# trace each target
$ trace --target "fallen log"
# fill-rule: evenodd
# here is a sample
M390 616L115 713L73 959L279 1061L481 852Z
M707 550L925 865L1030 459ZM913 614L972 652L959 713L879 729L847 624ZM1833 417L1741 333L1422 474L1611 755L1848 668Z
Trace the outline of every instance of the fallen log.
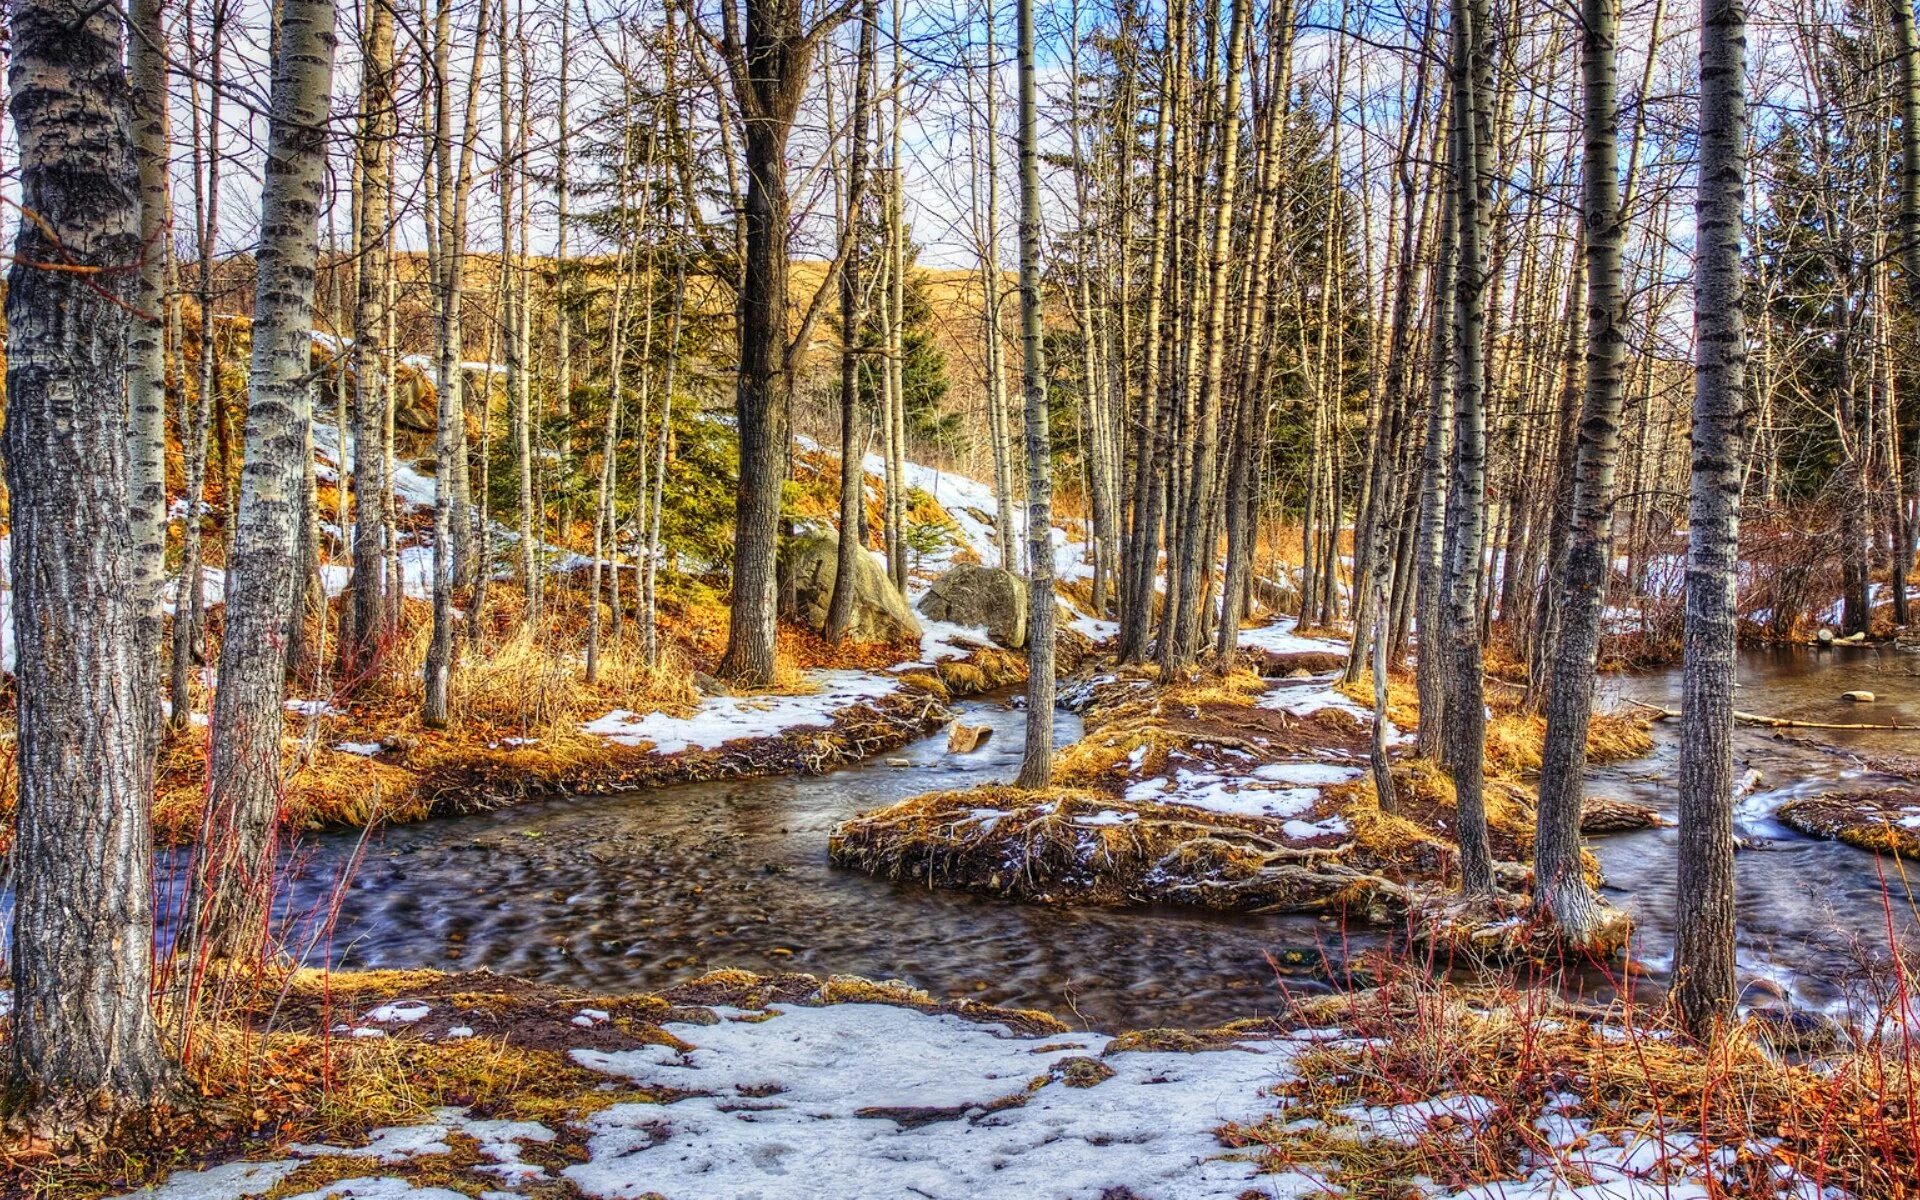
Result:
M1850 731L1920 731L1920 725L1892 723L1857 723L1823 722L1769 716L1736 710L1732 714L1737 723L1773 728L1790 728ZM1629 699L1629 703L1657 714L1657 719L1677 719L1682 715L1680 710L1636 700Z

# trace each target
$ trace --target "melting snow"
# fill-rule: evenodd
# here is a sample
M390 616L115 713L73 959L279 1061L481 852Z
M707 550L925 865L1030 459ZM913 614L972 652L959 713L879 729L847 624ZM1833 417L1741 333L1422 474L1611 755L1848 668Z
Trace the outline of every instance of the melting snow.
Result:
M776 736L792 728L830 725L833 712L897 691L896 679L855 670L811 671L808 676L820 689L814 694L799 696L715 696L705 698L691 716L678 717L663 713L640 715L620 708L582 726L582 730L630 747L651 743L656 753L673 754L694 747L711 750L736 739Z
M1349 648L1347 643L1331 639L1302 636L1295 633L1298 621L1291 617L1280 617L1269 625L1254 629L1242 630L1239 637L1239 644L1244 647L1264 650L1276 653L1334 653L1344 656Z
M1310 1195L1316 1185L1306 1176L1263 1176L1220 1144L1212 1131L1228 1121L1251 1122L1273 1108L1264 1091L1288 1072L1286 1043L1267 1043L1208 1053L1122 1053L1101 1060L1116 1074L1090 1087L1068 1087L1052 1069L1067 1059L1098 1055L1110 1041L1105 1035L1015 1036L1000 1028L883 1005L846 1004L819 1008L773 1008L774 1016L668 1028L695 1048L684 1056L663 1045L610 1054L575 1050L576 1062L642 1084L702 1093L670 1106L624 1103L591 1118L590 1162L566 1169L568 1179L591 1196L800 1200L812 1198L1024 1196L1091 1200L1121 1186L1160 1200L1236 1196L1253 1187L1264 1195Z

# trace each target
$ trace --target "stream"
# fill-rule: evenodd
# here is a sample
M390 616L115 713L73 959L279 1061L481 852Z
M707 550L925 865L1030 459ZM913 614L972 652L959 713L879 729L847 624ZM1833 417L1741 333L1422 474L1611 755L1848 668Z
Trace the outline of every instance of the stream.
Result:
M1279 1009L1285 992L1326 988L1314 969L1279 972L1268 958L1303 951L1339 962L1343 950L1381 942L1380 932L1344 931L1323 917L1214 915L1178 909L1080 910L1016 903L885 881L827 865L827 834L844 816L922 792L1011 779L1018 766L1024 714L996 698L960 703L961 720L993 726L991 741L974 755L948 755L943 733L825 777L750 779L687 785L620 796L558 800L375 832L310 836L297 848L280 901L305 933L306 958L351 967L483 968L607 991L654 989L719 966L902 979L939 995L1049 1010L1098 1028L1212 1024ZM1869 780L1849 753L1920 750L1920 734L1809 731L1826 746L1743 726L1736 735L1737 775L1757 767L1764 782L1738 809L1739 834L1762 845L1738 855L1741 977L1771 980L1802 1007L1833 1011L1848 1002L1860 964L1885 957L1889 919L1875 855L1836 843L1804 838L1773 821L1769 813L1792 794ZM1920 722L1919 658L1848 649L1743 652L1740 709L1815 720ZM1658 982L1670 961L1676 832L1669 828L1594 839L1612 899L1639 923L1634 952ZM1653 755L1593 772L1590 789L1675 810L1676 722L1658 722ZM1603 678L1602 703L1633 699L1678 705L1679 669ZM1889 860L1894 928L1907 947L1920 947L1920 928ZM1861 686L1881 695L1874 706L1844 704L1838 693ZM1079 736L1079 718L1063 712L1055 718L1060 745Z

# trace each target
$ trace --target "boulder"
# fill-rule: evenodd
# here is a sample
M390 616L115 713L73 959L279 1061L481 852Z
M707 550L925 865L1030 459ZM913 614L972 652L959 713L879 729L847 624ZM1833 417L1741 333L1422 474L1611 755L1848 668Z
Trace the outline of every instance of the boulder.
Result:
M932 619L967 626L986 628L990 637L1001 646L1011 649L1024 648L1027 638L1028 597L1025 582L1009 571L972 564L959 564L945 572L919 602L919 611Z
M853 610L848 635L857 641L878 642L918 641L923 633L915 613L871 554L863 550L854 556L855 569ZM824 630L837 572L838 539L833 533L815 532L798 536L787 545L783 566L790 574L800 615L816 631Z
M1875 693L1869 690L1860 689L1844 692L1841 696L1841 700L1858 703L1873 703L1876 699Z

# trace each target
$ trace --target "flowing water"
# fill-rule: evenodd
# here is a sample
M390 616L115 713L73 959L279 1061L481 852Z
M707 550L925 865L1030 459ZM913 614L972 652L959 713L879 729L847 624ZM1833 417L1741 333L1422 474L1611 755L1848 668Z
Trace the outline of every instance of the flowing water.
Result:
M971 756L948 755L942 735L824 777L755 779L687 785L617 797L554 801L372 833L323 835L303 842L283 898L315 926L337 884L346 881L329 937L314 936L309 955L349 966L483 968L608 990L650 989L721 966L905 979L934 993L1075 1014L1097 1028L1209 1024L1277 1009L1286 990L1322 987L1311 970L1287 977L1270 964L1302 950L1337 962L1354 942L1379 940L1311 917L1218 916L1173 909L1076 910L1008 902L880 880L827 865L827 834L844 816L916 793L1011 778L1018 764L1023 713L991 699L961 704L962 720L993 726L991 742ZM1825 748L1743 727L1735 743L1740 772L1757 767L1765 783L1740 806L1740 834L1766 844L1738 856L1742 971L1783 984L1804 1007L1831 1007L1841 1000L1855 963L1885 951L1888 921L1875 855L1788 832L1767 815L1792 793L1867 782L1851 753L1920 750L1920 735L1823 733ZM1920 722L1920 660L1844 650L1745 654L1739 708L1812 720ZM1638 953L1659 975L1671 947L1675 832L1669 828L1596 840L1612 898L1639 919ZM1677 771L1673 723L1656 724L1657 749L1650 757L1595 772L1593 791L1636 798L1672 812ZM1604 680L1603 695L1677 705L1678 669ZM1896 936L1920 946L1912 911L1896 901ZM1838 694L1860 686L1882 695L1874 706L1844 705ZM1078 737L1078 719L1062 712L1055 723L1060 743Z
M1771 815L1786 801L1803 795L1917 785L1872 773L1863 759L1920 756L1920 732L1737 727L1734 740L1735 778L1757 769L1760 783L1736 804L1736 833L1747 845L1736 854L1738 960L1743 978L1768 980L1787 989L1798 1006L1838 1013L1858 1000L1874 967L1886 960L1890 936L1906 950L1920 950L1920 922L1913 899L1920 877L1904 880L1899 862L1836 842L1802 836ZM1810 722L1920 725L1920 656L1872 648L1779 648L1741 652L1736 710ZM1637 918L1636 952L1659 976L1670 962L1675 904L1677 829L1670 827L1595 839L1591 845L1608 879L1607 896ZM1652 755L1592 772L1590 792L1628 797L1657 807L1671 818L1677 810L1677 721L1655 723L1656 747ZM1679 707L1681 674L1675 669L1603 678L1600 690L1603 699ZM1876 702L1856 705L1840 697L1854 688L1874 691Z

